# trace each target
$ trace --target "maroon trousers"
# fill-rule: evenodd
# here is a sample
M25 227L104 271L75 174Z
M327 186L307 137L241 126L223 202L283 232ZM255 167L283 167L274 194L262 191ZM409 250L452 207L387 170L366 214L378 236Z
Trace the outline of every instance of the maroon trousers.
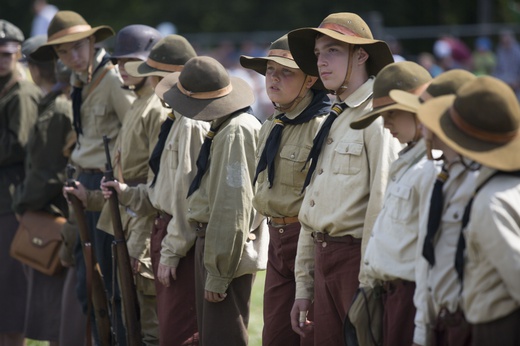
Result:
M315 244L315 259L314 290L315 294L314 307L315 345L344 346L343 324L355 293L359 285L359 276L361 256L361 240L350 237L351 242L319 242Z
M499 319L486 323L476 324L472 326L473 338L472 346L492 346L496 345L505 346L516 346L520 345L520 308L508 315Z
M434 346L470 346L472 343L472 338L471 325L466 320L463 313L460 311L453 313L449 313L446 309L442 309L437 319L435 328L433 332L434 336L432 341Z
M155 280L155 284L157 296L157 312L159 323L159 333L160 345L165 346L194 346L199 344L199 339L197 328L195 293L194 262L194 248L192 248L185 257L181 259L177 268L177 280L170 279L170 286L166 287L157 280ZM165 214L157 218L152 231L151 240L151 255L153 272L156 277L160 260L161 243L167 232L166 228L169 221Z
M248 274L232 279L226 291L227 296L223 301L216 303L209 302L204 298L205 286L207 274L204 264L204 256L205 238L198 237L196 243L195 273L197 308L197 315L200 341L203 346L221 346L225 345L240 346L246 346L248 342L249 305L254 275Z
M279 346L314 345L313 334L309 334L306 338L302 338L292 330L290 317L290 313L294 302L295 292L295 285L294 268L297 246L300 230L300 223L296 222L288 225L280 226L269 226L270 236L269 250L264 292L263 309L264 324L262 336L262 344L265 346ZM313 319L313 307L311 306L307 317L311 322Z
M416 285L415 282L401 280L387 281L383 284L385 291L383 298L384 311L383 318L383 346L408 345L412 345L415 326L414 321L416 310L413 300Z

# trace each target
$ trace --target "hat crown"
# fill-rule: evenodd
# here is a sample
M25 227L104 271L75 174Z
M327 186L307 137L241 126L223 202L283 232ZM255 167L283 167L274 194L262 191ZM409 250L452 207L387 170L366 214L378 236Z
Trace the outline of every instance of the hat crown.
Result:
M428 82L432 79L430 73L422 66L414 62L404 61L405 62L393 63L386 66L377 74L373 88L374 92L373 94L375 99L389 96L390 91L395 89L407 91L412 91Z
M356 36L368 39L373 39L373 36L369 27L365 21L358 15L354 13L344 12L330 14L324 19L320 25L320 27L325 27L330 26L330 30L338 31L333 28L334 25L338 25L349 30Z
M22 32L18 27L11 23L5 20L1 19L0 20L0 43L10 41L23 42L25 38Z
M168 35L157 42L150 52L149 59L165 64L176 65L185 65L188 60L197 56L197 55L194 49L187 39L182 36L173 34L174 35Z
M444 95L455 94L459 88L468 82L476 78L476 76L470 72L465 70L459 69L447 70L449 71L444 72L432 80L426 91L429 94L433 97L436 97Z
M45 35L38 35L29 38L22 43L22 47L21 48L22 54L27 57L35 51L41 46L47 42L47 36Z
M213 58L205 56L191 58L185 65L182 72L179 77L179 82L185 90L192 93L209 92L220 90L230 85L230 77L223 65Z
M287 34L286 34L284 35L273 42L271 44L269 49L271 50L275 50L275 49L279 50L283 50L290 51L288 38Z
M125 57L132 58L136 58L142 60L146 60L152 47L161 39L161 35L159 31L147 25L136 24L134 25L130 25L123 28L117 33L114 51L112 55L113 58Z
M509 86L503 82L495 78L487 76L481 76L466 84L460 88L453 104L453 109L462 120L463 122L484 133L507 134L519 130L520 122L520 106L515 94Z
M51 21L48 28L47 34L50 38L55 34L61 31L75 26L82 25L89 26L85 19L79 14L73 11L58 11ZM86 28L82 31L87 31L90 29Z

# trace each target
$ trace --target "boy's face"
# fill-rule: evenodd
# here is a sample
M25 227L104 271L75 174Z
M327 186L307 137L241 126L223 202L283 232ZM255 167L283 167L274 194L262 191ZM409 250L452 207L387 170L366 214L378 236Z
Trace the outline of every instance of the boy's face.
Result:
M268 61L265 77L266 91L268 96L271 101L283 106L283 105L287 105L293 101L299 94L304 86L305 80L305 73L299 69L289 68L272 61Z
M17 57L17 53L4 52L0 52L0 77L4 77L8 75L14 71L16 67Z
M384 127L388 129L394 138L398 139L400 143L408 143L414 140L417 134L418 130L416 121L415 117L413 113L401 110L390 110L382 113L381 115L384 121Z
M327 36L323 35L316 38L314 52L317 59L317 65L320 77L326 89L331 90L337 90L343 83L345 79L347 70L350 45Z
M140 61L139 59L133 58L123 58L121 59L117 59L117 63L119 68L120 75L123 80L123 84L126 86L136 85L140 83L143 79L144 78L130 76L126 71L125 67L124 66L127 62L132 61Z
M81 40L73 42L67 43L62 44L54 46L55 51L59 59L69 68L73 71L77 73L82 73L87 72L89 62L90 52L90 38L86 38Z

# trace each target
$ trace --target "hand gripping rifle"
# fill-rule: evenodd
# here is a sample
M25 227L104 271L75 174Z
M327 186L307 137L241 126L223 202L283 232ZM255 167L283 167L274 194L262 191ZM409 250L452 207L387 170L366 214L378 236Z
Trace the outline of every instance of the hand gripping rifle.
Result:
M68 200L71 202L78 225L80 239L82 246L83 255L85 260L86 274L87 304L88 308L87 317L87 345L91 345L91 328L92 310L99 339L101 346L109 346L112 344L110 320L108 310L108 302L104 285L93 252L92 244L90 240L90 234L82 203L75 195L68 193ZM67 179L66 186L77 188L73 178L75 167L69 164L67 167Z
M129 346L142 346L141 330L139 318L139 309L132 268L123 229L121 218L117 193L113 188L111 188L112 194L109 200L110 209L114 233L114 241L112 249L114 261L114 265L117 266L117 273L119 273L120 287L121 291L126 331L127 331L127 342ZM109 139L105 136L103 136L104 147L106 155L106 168L104 173L105 181L113 181L114 177L109 149Z

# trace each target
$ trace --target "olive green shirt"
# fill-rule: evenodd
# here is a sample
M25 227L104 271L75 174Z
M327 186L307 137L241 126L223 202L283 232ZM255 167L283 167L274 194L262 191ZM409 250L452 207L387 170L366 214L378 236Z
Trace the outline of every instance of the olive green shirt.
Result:
M270 189L267 177L268 170L266 169L260 173L257 179L257 189L253 201L254 208L267 217L294 217L298 215L303 197L301 192L309 165L302 169L312 147L314 137L321 123L325 116L319 116L305 123L297 125L285 124L281 137L279 151L274 160L275 169L274 182ZM257 163L264 149L268 136L275 125L274 118L281 113L277 111L262 125L259 136L259 144L256 156ZM313 92L309 90L300 103L290 112L285 114L290 120L299 116L307 107L312 102Z
M188 217L190 221L207 223L204 254L204 264L208 273L205 286L206 290L220 293L224 293L234 277L241 259L243 248L254 220L255 212L252 203L254 188L252 182L255 171L255 155L257 148L257 140L261 124L256 118L249 114L243 113L227 119L223 122L213 139L209 159L209 166L202 179L200 187L188 198ZM214 122L223 121L219 119Z

